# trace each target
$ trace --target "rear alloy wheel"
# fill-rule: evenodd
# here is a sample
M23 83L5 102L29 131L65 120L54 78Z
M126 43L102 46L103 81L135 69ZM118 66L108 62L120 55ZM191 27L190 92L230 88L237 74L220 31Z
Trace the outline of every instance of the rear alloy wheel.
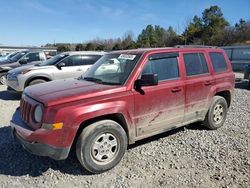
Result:
M0 82L2 85L6 85L6 74L1 74L0 78Z
M118 164L122 158L126 150L127 146L127 137L126 133L122 127L116 122L111 120L103 120L92 124L83 129L83 130L77 141L76 146L76 151L77 157L80 162L85 169L92 173L99 173L104 172L112 168Z
M226 101L225 98L224 98L220 96L214 96L213 99L212 103L208 111L205 119L203 123L208 129L212 129L213 130L217 129L223 125L226 119L227 112L228 110L228 106Z

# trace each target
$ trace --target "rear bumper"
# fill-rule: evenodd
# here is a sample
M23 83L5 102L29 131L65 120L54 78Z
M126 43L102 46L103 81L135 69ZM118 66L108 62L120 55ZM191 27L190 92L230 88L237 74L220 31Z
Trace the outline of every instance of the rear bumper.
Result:
M57 147L35 141L31 141L32 137L34 137L34 133L37 131L34 131L25 124L20 117L19 110L17 110L13 116L11 121L10 124L12 130L12 134L15 139L19 140L24 148L31 153L37 155L42 156L46 156L52 158L56 160L61 160L66 159L69 153L70 149L70 147ZM29 138L27 139L24 138Z

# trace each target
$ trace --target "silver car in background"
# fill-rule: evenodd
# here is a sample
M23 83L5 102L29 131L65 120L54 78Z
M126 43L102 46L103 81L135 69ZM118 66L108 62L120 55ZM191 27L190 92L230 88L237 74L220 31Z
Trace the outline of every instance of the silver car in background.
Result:
M79 51L77 52L66 52L59 54L48 60L36 65L32 65L22 66L14 69L8 72L6 85L8 86L8 91L21 92L25 89L24 88L28 86L46 82L61 79L71 78L75 78L79 77L92 65L105 54L105 52L83 51Z

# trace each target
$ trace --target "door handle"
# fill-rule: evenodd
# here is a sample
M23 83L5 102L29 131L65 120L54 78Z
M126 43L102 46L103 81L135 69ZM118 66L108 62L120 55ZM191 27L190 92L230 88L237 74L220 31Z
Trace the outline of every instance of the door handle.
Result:
M175 89L174 87L171 91L174 93L182 91L181 90L181 88L177 87Z
M204 84L206 86L212 85L214 82L215 81L205 81Z
M76 71L82 71L82 69L76 69Z

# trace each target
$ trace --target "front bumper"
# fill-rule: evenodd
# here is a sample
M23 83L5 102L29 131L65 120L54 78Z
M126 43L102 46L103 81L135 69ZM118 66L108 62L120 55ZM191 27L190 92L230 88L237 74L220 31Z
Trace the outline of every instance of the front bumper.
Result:
M15 76L13 76L9 74L7 74L6 85L9 87L7 88L12 88L7 91L14 92L14 91L18 92L22 92L23 90L20 86L19 81L18 83L18 78Z
M23 147L28 151L33 154L41 156L46 156L52 158L56 160L61 160L66 159L69 153L70 149L70 147L57 147L35 141L31 141L32 137L34 137L36 131L33 130L25 124L22 120L18 109L14 114L10 123L11 128L13 137L20 141Z

